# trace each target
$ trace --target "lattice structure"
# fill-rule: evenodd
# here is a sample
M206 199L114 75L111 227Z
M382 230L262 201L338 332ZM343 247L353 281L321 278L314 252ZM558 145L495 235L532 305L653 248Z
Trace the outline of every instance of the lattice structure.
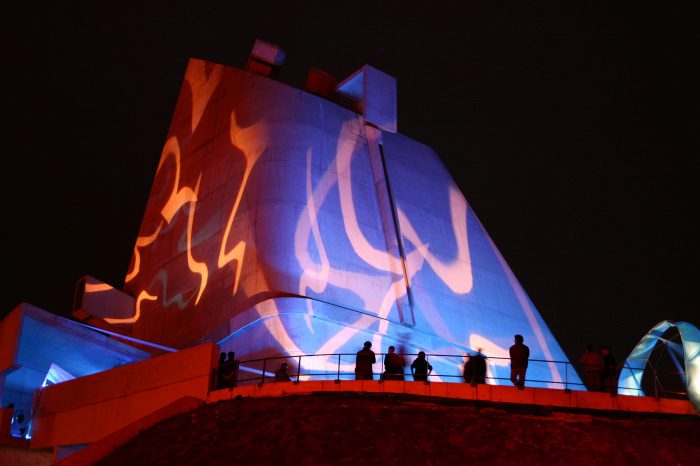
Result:
M618 393L636 396L653 395L645 393L642 384L644 372L650 368L650 357L655 348L661 344L665 344L669 355L676 364L681 378L687 390L688 397L696 409L700 412L700 330L688 322L675 322L668 320L664 320L652 328L641 340L627 358L620 372ZM671 329L677 329L681 341L680 345L670 343L663 337Z

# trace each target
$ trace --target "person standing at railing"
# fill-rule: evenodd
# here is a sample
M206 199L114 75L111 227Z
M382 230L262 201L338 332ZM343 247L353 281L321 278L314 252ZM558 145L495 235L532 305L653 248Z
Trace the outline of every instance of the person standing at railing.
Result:
M611 394L615 395L617 391L616 362L609 346L604 346L601 348L603 360L602 390L606 391Z
M402 357L395 352L395 346L389 346L388 351L384 359L384 366L385 370L382 376L384 380L404 380L404 362Z
M468 355L468 359L464 366L464 371L463 376L466 383L471 383L472 385L479 384L486 384L486 361L481 351L480 347L475 355Z
M430 374L433 368L426 359L426 355L424 351L420 351L417 358L413 362L411 365L411 370L413 377L415 381L427 381Z
M510 379L515 386L522 390L524 387L530 352L529 347L523 343L524 339L522 335L516 334L514 337L514 344L509 348L509 352L511 364L511 375Z
M226 361L226 353L221 351L216 372L216 385L217 389L224 388L226 385L225 381Z
M375 354L371 349L371 342L365 340L363 349L357 352L356 357L356 364L355 368L356 380L373 380L372 365L377 362Z
M603 357L597 352L595 350L593 345L589 344L579 361L583 366L585 377L585 382L586 386L589 391L601 391L601 381L604 368Z
M227 358L223 365L222 372L222 383L224 387L232 387L236 385L237 378L238 372L238 361L235 360L235 352L231 351L228 354Z
M289 382L292 380L291 379L288 373L288 363L284 362L280 365L280 367L275 373L275 381L278 382Z

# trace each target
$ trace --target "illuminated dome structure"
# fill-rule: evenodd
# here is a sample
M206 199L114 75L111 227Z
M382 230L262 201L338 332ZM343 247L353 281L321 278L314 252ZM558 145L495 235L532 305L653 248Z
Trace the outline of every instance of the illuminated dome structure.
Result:
M700 414L700 329L687 322L673 322L669 320L664 320L656 325L646 334L629 355L623 365L620 372L618 393L626 395L638 396L653 395L645 392L643 385L643 375L650 367L652 351L664 345L677 369L676 373L680 378L686 390L687 396L696 409ZM671 330L676 330L680 340L680 344L667 338Z
M355 352L369 339L373 350L384 353L390 344L408 353L427 352L440 381L461 375L462 355L481 349L490 358L489 371L495 383L509 383L508 349L516 333L524 336L533 360L527 378L547 382L529 384L564 389L564 382L581 385L575 371L567 370L568 359L434 150L397 132L396 79L368 65L338 84L317 70L310 74L305 90L293 88L273 78L285 58L282 49L257 40L245 70L196 59L189 62L135 246L123 293L89 277L82 284L75 316L91 322L102 319L113 332L179 349L212 340L241 359L285 355L348 353L341 366L343 374L353 373ZM338 361L322 357L305 359L305 370L322 372Z

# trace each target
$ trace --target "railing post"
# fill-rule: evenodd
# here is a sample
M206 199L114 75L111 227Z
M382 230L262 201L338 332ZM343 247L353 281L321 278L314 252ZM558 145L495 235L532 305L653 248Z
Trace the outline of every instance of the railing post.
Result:
M336 383L340 383L340 374L341 358L341 354L338 354L338 359L337 372L337 376Z
M299 355L298 360L297 375L296 379L297 377L296 383L299 383L300 379L301 361L302 355Z
M654 378L654 387L655 397L658 401L659 397L659 382L658 377L656 371L656 369L652 367L653 374Z
M263 366L262 370L261 379L260 385L263 385L264 383L266 371L266 365L267 359L264 359L263 362Z
M570 390L568 387L568 368L569 364L567 361L565 364L565 392L570 392Z
M626 359L621 366L620 373L621 373L623 368L626 368L629 372L630 370L630 376L631 378L633 374L632 373L628 363ZM620 387L619 376L620 374L618 374L618 381L617 383L618 387L618 391ZM639 389L637 389L637 396L639 396ZM631 388L629 387L621 387L624 388Z

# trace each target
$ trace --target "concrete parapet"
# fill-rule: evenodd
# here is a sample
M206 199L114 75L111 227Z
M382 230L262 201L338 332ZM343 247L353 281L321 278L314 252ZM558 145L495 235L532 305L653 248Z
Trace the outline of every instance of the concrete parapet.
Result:
M208 402L212 402L240 397L267 397L310 394L320 392L336 392L345 391L367 393L391 393L496 403L517 404L577 410L680 415L698 415L691 404L686 400L617 395L613 396L607 393L575 391L525 387L522 391L515 387L480 384L476 385L438 382L392 381L365 381L347 380L331 381L293 382L273 382L262 384L252 384L233 388L214 391L209 394Z
M88 466L103 458L114 449L122 445L142 431L163 420L174 415L189 411L201 405L205 402L199 398L187 397L183 397L168 405L138 420L58 462L56 464L60 466Z
M75 379L38 390L36 394L37 407L33 419L31 448L40 448L87 444L94 442L114 432L184 396L206 400L210 385L211 372L216 363L219 352L216 344L208 343L199 346L126 365L110 370Z

